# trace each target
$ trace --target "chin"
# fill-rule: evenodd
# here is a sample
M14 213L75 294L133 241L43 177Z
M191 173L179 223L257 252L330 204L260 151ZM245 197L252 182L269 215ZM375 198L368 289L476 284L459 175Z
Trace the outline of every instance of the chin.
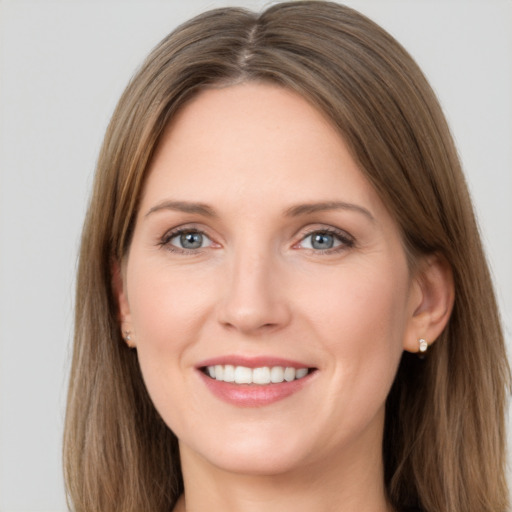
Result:
M207 442L202 446L189 447L180 442L180 449L183 457L187 457L190 452L194 452L211 465L223 471L252 476L273 476L288 473L304 465L307 454L304 443L293 442L289 439L284 443L282 434L278 436L256 437L241 439L233 439L226 435L222 443Z
M210 462L218 468L227 472L250 476L275 476L292 472L302 466L296 455L293 456L288 454L279 453L275 453L268 452L264 454L259 453L258 455L250 454L243 455L239 453L220 457L216 460Z

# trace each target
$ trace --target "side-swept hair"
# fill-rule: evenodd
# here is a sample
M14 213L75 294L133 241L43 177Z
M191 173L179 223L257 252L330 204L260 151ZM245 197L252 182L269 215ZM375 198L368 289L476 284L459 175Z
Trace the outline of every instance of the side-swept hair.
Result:
M125 90L110 122L98 161L94 186L83 231L77 281L74 347L64 439L65 476L70 507L76 511L169 512L183 489L177 440L158 415L144 387L135 352L128 349L121 338L117 309L112 287L113 262L121 262L128 250L142 188L154 150L166 125L180 107L197 92L209 86L252 81L270 82L296 91L324 113L349 146L353 156L397 222L412 265L422 254L439 253L453 269L456 302L448 325L423 362L411 354L404 354L386 405L386 420L383 446L386 487L390 501L398 509L414 505L427 512L504 512L509 504L505 474L505 443L504 414L510 378L496 302L469 195L452 138L440 107L422 72L404 49L385 30L352 9L328 2L303 1L277 4L260 14L234 8L212 10L180 26L154 49Z

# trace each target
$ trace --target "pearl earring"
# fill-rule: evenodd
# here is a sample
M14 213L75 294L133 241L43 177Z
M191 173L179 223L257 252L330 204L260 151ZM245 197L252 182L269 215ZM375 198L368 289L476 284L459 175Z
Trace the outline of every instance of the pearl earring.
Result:
M134 346L130 343L131 341L131 332L129 331L124 331L123 336L124 339L129 347L131 348Z
M424 355L427 352L428 348L428 343L425 339L421 338L418 339L419 348L419 352Z

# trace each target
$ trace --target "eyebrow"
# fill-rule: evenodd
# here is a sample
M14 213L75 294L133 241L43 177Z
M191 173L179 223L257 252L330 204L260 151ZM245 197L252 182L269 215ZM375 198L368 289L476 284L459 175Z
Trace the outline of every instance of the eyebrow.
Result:
M183 201L177 201L167 200L169 201L164 201L158 204L153 207L146 213L145 217L146 217L155 212L163 210L170 210L201 215L213 218L217 217L216 212L209 206L203 203L199 203Z
M375 219L369 210L361 206L351 203L336 201L331 201L329 202L311 203L301 204L288 208L285 212L285 216L295 217L320 212L340 210L348 210L360 213L364 215L374 223Z
M284 211L284 217L295 217L322 212L340 210L348 210L357 212L364 215L373 222L375 221L373 215L364 207L351 203L336 201L327 201L329 202L307 203L292 206ZM163 210L169 210L201 215L212 218L217 218L218 216L214 209L207 204L194 202L182 201L165 200L151 208L144 217L146 217L155 212Z

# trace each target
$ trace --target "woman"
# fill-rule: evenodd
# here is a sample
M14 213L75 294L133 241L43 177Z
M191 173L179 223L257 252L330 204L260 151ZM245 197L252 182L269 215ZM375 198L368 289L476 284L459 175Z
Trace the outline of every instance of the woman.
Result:
M450 134L435 96L412 59L387 33L352 9L325 2L281 3L258 15L239 9L221 9L201 15L177 29L153 51L121 97L105 138L83 235L77 289L76 335L66 423L65 466L70 503L77 510L341 510L506 511L508 503L504 469L504 409L509 376L497 309L467 190Z

